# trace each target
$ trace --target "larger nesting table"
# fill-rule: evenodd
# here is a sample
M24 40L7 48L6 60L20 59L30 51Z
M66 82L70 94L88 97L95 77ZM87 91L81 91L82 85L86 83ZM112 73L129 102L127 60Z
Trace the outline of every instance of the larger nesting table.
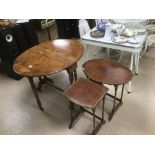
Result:
M124 85L130 81L132 79L133 75L130 69L129 69L123 65L119 63L113 61L101 59L96 59L88 61L87 62L83 64L83 69L86 76L90 79L98 83L103 84L114 85L115 89L115 93L114 96L110 94L106 94L109 96L114 98L114 101L112 110L109 116L109 120L111 120L114 114L122 103L122 99L123 95ZM117 93L118 87L120 85L122 85L121 99L117 98ZM116 105L116 100L120 101L118 102L120 103Z
M107 48L109 52L109 49L112 49L119 50L123 52L127 52L131 53L131 56L130 67L129 67L131 71L134 71L134 62L135 64L135 72L137 76L138 74L139 64L140 56L141 50L142 52L143 45L147 37L147 33L141 35L137 35L135 38L141 42L137 44L132 44L128 42L120 44L112 41L112 35L111 31L109 27L107 27L105 32L105 36L100 38L95 38L91 37L90 32L87 33L83 36L82 37L83 42L87 44L88 45L93 45L95 46ZM131 91L131 81L129 83L128 90L129 94ZM96 30L96 27L91 30L91 31ZM88 53L88 48L87 51Z
M23 76L28 78L29 81L34 94L38 105L41 110L43 110L42 105L37 92L37 89L34 83L33 78L35 77L39 77L41 82L44 81L48 80L45 76L59 72L66 69L69 75L70 83L77 79L77 75L76 70L77 66L77 62L83 54L84 49L82 45L79 41L75 40L59 39L58 40L54 40L49 42L42 43L31 48L26 51L19 56L15 61L13 67L16 73ZM43 77L44 79L41 78Z

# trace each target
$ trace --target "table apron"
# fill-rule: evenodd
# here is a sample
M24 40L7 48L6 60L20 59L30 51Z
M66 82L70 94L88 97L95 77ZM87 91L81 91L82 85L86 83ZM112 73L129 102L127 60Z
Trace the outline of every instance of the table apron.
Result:
M82 39L83 42L89 45L92 45L102 47L113 49L120 50L126 52L138 53L141 52L143 45L138 48L127 47L123 46L115 45L113 43L113 45L109 43L110 44L106 43L103 43L91 41L86 40Z

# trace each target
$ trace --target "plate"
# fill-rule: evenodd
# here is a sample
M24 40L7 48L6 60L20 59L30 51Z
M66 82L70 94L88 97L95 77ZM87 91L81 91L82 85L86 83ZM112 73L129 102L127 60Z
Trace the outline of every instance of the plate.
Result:
M136 31L139 33L145 33L147 31L144 29L140 29Z
M127 29L124 30L121 35L125 37L133 37L137 35L137 31L136 30L132 30L127 28Z
M121 43L126 43L127 42L127 38L120 36L116 36L118 37L113 37L112 40L114 43L123 44Z
M141 42L140 39L134 38L129 38L127 41L132 44L137 44Z
M152 25L147 25L145 28L148 30L155 32L155 25L151 24Z
M91 31L90 34L91 37L98 38L104 37L105 33L105 31L93 30L95 31Z

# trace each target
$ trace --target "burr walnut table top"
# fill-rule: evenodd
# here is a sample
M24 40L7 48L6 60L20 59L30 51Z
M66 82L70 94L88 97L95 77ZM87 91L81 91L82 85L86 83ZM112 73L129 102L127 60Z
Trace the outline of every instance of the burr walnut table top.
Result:
M27 50L16 58L13 67L16 73L26 77L35 77L39 76L48 75L64 70L70 67L76 63L80 58L83 54L84 49L82 45L79 41L75 40L63 39L57 39L59 40L55 40L48 42L42 43L31 48Z
M83 65L84 72L88 78L100 83L108 84L113 85L119 85L128 83L132 78L133 76L132 72L126 67L123 65L119 63L113 61L101 59L96 59L88 61Z

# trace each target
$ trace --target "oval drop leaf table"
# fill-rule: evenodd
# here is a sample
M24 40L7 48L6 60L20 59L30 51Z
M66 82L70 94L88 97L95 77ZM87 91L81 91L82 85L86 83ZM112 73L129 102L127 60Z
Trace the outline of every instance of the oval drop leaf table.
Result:
M43 75L45 81L46 80L47 80L46 76L49 75L59 72L66 69L69 75L70 83L77 79L76 66L77 68L77 62L81 57L83 54L84 49L82 45L79 41L75 40L63 39L57 39L59 40L55 40L48 42L42 43L31 48L27 50L19 56L16 59L13 66L15 72L18 74L28 78L35 96L38 105L41 110L43 110L42 105L38 96L37 90L34 83L33 78L35 77L39 77L41 81Z

